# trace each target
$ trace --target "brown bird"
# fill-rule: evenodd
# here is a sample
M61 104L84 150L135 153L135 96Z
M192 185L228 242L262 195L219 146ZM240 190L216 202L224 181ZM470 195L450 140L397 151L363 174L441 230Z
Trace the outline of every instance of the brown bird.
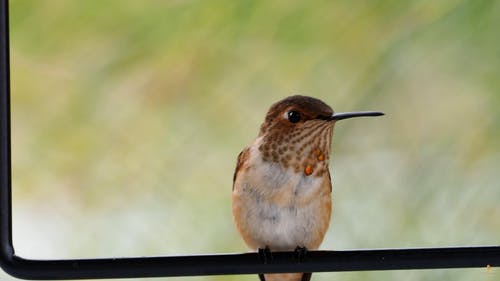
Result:
M362 112L334 113L331 107L318 99L306 96L294 95L279 101L271 106L261 127L257 138L239 154L233 179L232 208L235 224L243 239L250 249L269 254L273 251L286 251L295 250L305 255L305 249L314 250L318 249L328 228L331 214L331 179L329 169L330 150L334 124L340 120L355 117L384 115L380 112ZM309 280L312 273L284 273L282 274L259 274L260 279L268 281L277 280Z

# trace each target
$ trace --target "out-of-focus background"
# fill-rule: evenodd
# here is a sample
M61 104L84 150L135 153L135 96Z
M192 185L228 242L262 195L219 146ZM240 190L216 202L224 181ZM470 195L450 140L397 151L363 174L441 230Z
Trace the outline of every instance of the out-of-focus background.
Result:
M33 258L65 258L222 253L248 251L233 226L230 197L236 156L255 136L270 104L296 92L321 98L337 111L380 110L388 114L381 118L349 120L336 125L332 161L334 210L331 227L321 249L456 246L500 243L500 35L500 2L480 0L414 1L189 1L76 0L10 1L11 39L14 229L14 243L18 255ZM500 268L488 273L485 269L328 273L314 274L313 280L499 280ZM168 280L257 280L256 276L177 277ZM12 279L1 271L0 279Z

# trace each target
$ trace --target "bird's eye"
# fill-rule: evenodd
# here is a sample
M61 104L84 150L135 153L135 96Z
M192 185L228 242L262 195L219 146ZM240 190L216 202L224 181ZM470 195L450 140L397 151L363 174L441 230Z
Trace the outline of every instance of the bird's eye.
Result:
M287 113L287 117L290 122L292 123L296 123L300 121L301 120L301 116L300 112L292 110Z

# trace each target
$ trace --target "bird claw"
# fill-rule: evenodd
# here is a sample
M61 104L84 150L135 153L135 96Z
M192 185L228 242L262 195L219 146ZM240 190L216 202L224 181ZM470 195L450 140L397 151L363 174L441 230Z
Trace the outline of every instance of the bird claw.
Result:
M267 246L264 248L259 248L258 250L258 254L261 261L265 264L272 262L273 258L272 253L269 247ZM294 251L294 257L297 262L300 263L304 262L307 255L308 251L306 247L297 246ZM302 281L310 281L312 273L303 273L301 280ZM263 274L258 274L260 281L266 281L265 275Z
M267 246L264 248L258 248L258 252L259 258L263 264L267 264L271 262L272 262L273 258L272 253L269 247ZM266 281L264 274L258 274L260 281Z
M258 250L258 254L261 261L265 264L270 263L273 259L272 253L269 247L267 246L264 248L259 248Z
M295 249L295 258L298 263L301 263L305 261L308 251L306 247L297 246Z
M305 261L307 256L308 251L306 247L297 246L294 251L295 253L295 258L297 262L297 263L301 263ZM303 273L301 280L302 281L310 281L312 274L313 273Z

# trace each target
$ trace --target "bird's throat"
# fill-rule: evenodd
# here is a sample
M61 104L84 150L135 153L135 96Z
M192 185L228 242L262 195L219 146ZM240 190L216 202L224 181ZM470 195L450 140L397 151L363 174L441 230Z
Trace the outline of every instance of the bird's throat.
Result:
M330 151L333 128L332 123L323 121L312 121L300 128L294 129L287 132L276 132L271 131L257 139L255 145L257 145L263 161L276 163L280 165L285 169L292 169L298 173L302 173L307 176L315 176L320 177L327 171Z

